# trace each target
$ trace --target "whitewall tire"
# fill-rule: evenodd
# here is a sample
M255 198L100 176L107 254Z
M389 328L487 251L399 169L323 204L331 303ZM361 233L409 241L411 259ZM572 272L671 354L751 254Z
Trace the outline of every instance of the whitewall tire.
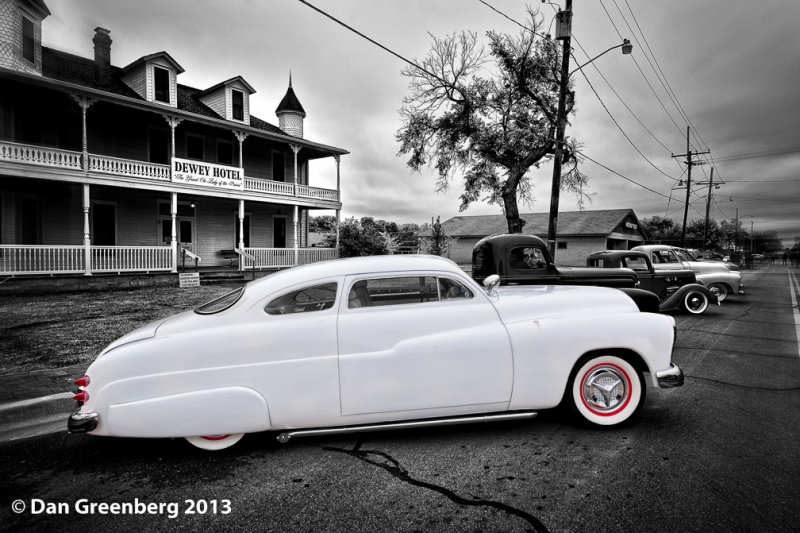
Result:
M572 409L585 421L595 426L615 426L633 419L639 412L645 400L646 390L642 375L629 363L620 357L609 355L597 355L579 364L570 381L568 395Z
M200 436L184 437L189 443L198 448L209 451L216 451L225 449L234 445L244 436L244 433L235 434L208 436Z
M698 290L690 290L684 297L683 304L685 309L688 313L697 315L702 314L708 309L709 303L708 297L702 292Z

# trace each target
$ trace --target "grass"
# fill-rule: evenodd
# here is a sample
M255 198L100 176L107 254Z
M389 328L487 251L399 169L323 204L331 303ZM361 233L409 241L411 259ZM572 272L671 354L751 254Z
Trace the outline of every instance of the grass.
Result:
M239 285L225 284L182 289L175 287L152 287L137 289L43 295L17 295L0 297L0 373L16 372L61 367L82 363L88 366L105 346L126 333L148 323L197 306L234 289Z

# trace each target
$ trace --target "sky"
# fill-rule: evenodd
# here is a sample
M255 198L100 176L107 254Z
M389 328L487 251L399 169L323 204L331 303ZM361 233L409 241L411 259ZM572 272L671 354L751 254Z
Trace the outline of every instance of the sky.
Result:
M692 191L687 220L703 220L712 166L718 189L713 189L710 217L718 221L738 217L748 231L776 231L787 245L800 235L800 89L800 1L782 0L755 3L742 0L718 0L654 2L650 0L574 0L572 53L580 64L627 38L635 45L631 56L614 49L588 65L572 76L577 103L566 133L580 142L587 157L580 168L589 177L587 209L633 208L639 218L664 215L682 223L686 188L678 188L688 168L677 155L686 154L688 125L692 152L711 150L692 171ZM432 168L413 173L407 166L394 135L401 126L399 111L409 83L401 73L407 63L295 0L48 0L52 15L43 22L43 44L85 57L93 57L91 38L97 25L111 30L113 65L124 66L151 52L167 51L185 70L178 83L202 89L239 75L257 90L251 97L251 113L276 125L274 110L287 90L290 71L295 92L306 111L305 139L349 150L341 164L342 217L367 216L402 223L421 223L463 215L502 214L501 206L477 203L460 213L461 176L455 175L447 193L436 193L436 173ZM432 38L470 30L486 43L486 31L518 34L528 5L540 10L547 30L559 4L500 0L308 0L314 5L409 60L418 61L429 52ZM520 212L548 212L552 166L549 162L530 172L534 200L520 206ZM331 158L312 162L310 185L335 189L335 164ZM576 197L562 192L560 211L579 210Z

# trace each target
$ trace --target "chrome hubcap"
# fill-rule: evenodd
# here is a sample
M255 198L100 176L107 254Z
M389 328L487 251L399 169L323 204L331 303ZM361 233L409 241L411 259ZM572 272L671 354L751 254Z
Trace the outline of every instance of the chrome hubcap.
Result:
M592 411L603 413L613 411L623 404L629 392L626 378L623 372L614 367L604 365L594 369L587 374L583 381L582 390L582 396L585 403Z

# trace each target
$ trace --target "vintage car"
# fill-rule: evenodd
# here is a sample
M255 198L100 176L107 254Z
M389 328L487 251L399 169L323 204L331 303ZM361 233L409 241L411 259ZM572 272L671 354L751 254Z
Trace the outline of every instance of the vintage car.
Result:
M683 385L683 373L671 360L676 324L671 316L639 312L632 300L618 290L596 287L497 287L496 276L482 288L451 261L433 256L385 256L335 260L287 269L252 282L208 304L134 330L106 347L79 380L78 409L68 419L69 432L109 436L162 438L181 437L206 450L230 447L247 432L274 431L280 443L301 436L526 418L565 402L588 424L614 426L633 419L645 401L646 379L657 388Z
M668 312L682 310L692 314L704 314L711 303L718 303L716 295L703 285L696 283L696 277L693 271L688 269L682 270L656 270L653 266L648 255L643 252L628 250L606 250L596 252L589 255L586 262L587 266L592 267L615 268L625 268L633 270L637 275L640 288L654 293L659 299L660 312Z
M667 245L643 245L632 248L632 250L641 251L648 254L656 270L674 270L691 269L695 274L698 282L705 286L716 295L719 302L723 302L732 294L744 295L744 285L739 271L731 271L720 263L708 262L688 261L671 246Z
M493 275L499 275L501 285L583 285L611 287L617 288L633 299L642 312L659 312L659 300L652 292L638 288L639 284L637 274L628 268L610 269L586 267L567 267L555 265L544 241L537 236L526 234L496 234L484 238L478 241L473 248L471 273L474 280L480 282Z

